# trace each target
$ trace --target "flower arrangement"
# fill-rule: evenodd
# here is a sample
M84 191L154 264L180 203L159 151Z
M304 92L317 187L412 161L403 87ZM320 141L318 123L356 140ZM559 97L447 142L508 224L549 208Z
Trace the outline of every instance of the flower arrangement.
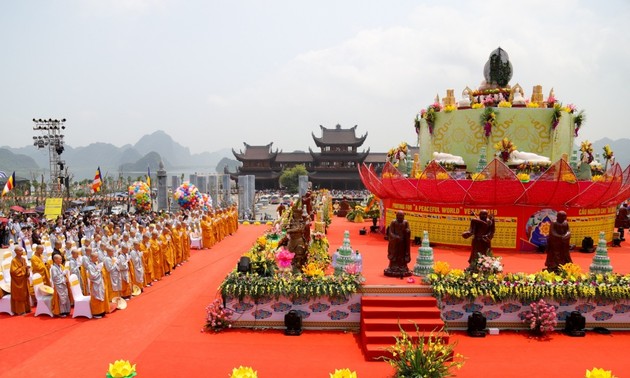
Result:
M444 106L443 110L445 113L449 113L458 109L457 108L455 105L447 105L445 106Z
M329 243L326 237L323 233L319 232L315 232L311 234L311 242L308 247L308 251L307 264L313 264L318 267L324 272L331 262L331 257L328 252Z
M206 307L206 322L204 326L203 331L210 331L219 332L226 328L231 328L231 319L234 312L230 309L225 307L220 299L217 298L210 304Z
M517 167L517 171L521 173L541 173L548 169L550 167L551 163L544 163L524 162L526 163L519 164Z
M594 368L591 370L586 370L585 374L585 378L618 378L611 373L613 372L609 370L605 370L601 368Z
M609 160L612 159L614 154L611 148L610 147L608 144L603 147L603 157L605 160Z
M557 315L554 306L546 303L542 298L536 302L530 303L530 308L531 310L526 313L523 322L528 323L531 330L543 333L554 331L555 326L557 326Z
M387 156L388 161L392 163L396 167L398 167L400 162L406 159L408 152L408 146L406 142L401 142L396 148L392 148L388 151Z
M560 272L560 276L563 277L568 278L572 280L575 280L582 275L582 271L580 266L576 264L572 263L567 263L559 266Z
M481 124L483 125L485 137L489 137L492 132L492 128L496 126L497 121L496 118L498 113L494 111L494 109L490 107L484 109L484 111L481 116Z
M485 105L482 103L473 103L472 105L472 109L480 109L485 108Z
M490 107L494 106L496 102L493 96L492 95L488 95L483 99L483 103L485 107Z
M516 175L518 179L522 182L526 183L530 181L531 177L530 178L530 174L522 172Z
M590 164L594 159L593 154L593 149L592 144L590 141L586 140L581 142L580 149L582 155L586 154L587 160L586 158L586 163Z
M256 378L258 377L257 372L250 367L239 366L238 368L234 368L231 373L230 378Z
M526 107L529 108L539 108L540 106L540 104L536 102L527 102Z
M560 299L582 299L586 300L603 299L613 301L625 300L630 299L630 274L622 275L614 273L598 274L584 273L577 275L568 273L562 270L558 273L543 271L531 274L521 273L500 273L493 275L483 275L469 271L462 272L455 269L451 270L446 273L435 269L439 262L435 262L434 272L427 276L427 280L431 285L435 296L439 298L446 295L456 298L473 299L479 297L489 297L498 302L509 298L519 300L535 301L541 298Z
M416 337L412 337L399 325L401 335L395 338L395 344L386 350L392 354L392 357L380 357L394 368L396 377L445 377L452 376L451 371L454 368L461 369L464 364L464 358L460 353L455 353L455 348L458 342L446 343L442 338L437 336L432 331L428 336L420 333L416 324ZM441 328L438 333L445 332Z
M489 251L487 255L479 254L477 259L475 262L474 268L478 273L487 275L491 274L495 274L499 273L503 271L503 265L501 261L501 257L494 257Z
M503 138L503 139L494 145L494 147L497 151L503 162L507 162L512 152L516 150L516 146L506 137Z
M593 175L591 180L593 181L591 182L603 182L605 181L605 177L604 176L600 174L595 174L597 175Z
M553 106L552 122L551 126L552 130L555 130L559 123L562 115L563 108L561 104L556 102Z
M330 373L330 378L357 378L357 375L355 371L351 371L350 369L346 368L344 369L335 369L335 373Z
M439 180L446 180L450 178L450 175L448 173L444 172L438 172L436 175L436 179Z
M275 254L276 262L277 262L278 270L283 273L291 271L292 265L292 261L295 255L296 254L291 252L284 246L283 246L277 250Z
M312 263L308 263L302 267L302 272L308 277L323 277L325 273L324 272L322 268L317 264L310 262Z
M244 297L259 298L264 296L279 297L305 297L309 298L326 296L331 297L346 297L357 292L361 287L363 279L360 274L350 274L344 273L337 275L314 275L310 276L302 273L296 273L285 275L275 275L271 277L266 277L253 274L241 275L234 271L228 274L220 286L220 290L223 296L242 298Z
M574 129L574 133L575 137L578 137L578 134L580 129L586 118L584 111L585 110L580 110L574 117L573 121L574 121L575 128Z
M107 378L129 378L133 377L137 375L136 369L136 365L131 365L129 361L125 360L117 360L112 364L111 362L109 365L108 371L106 375Z
M448 274L451 270L450 265L448 262L442 261L436 261L434 264L433 269L433 273L440 276L444 276Z
M486 179L486 176L482 173L472 173L471 178L474 181L482 181Z
M562 174L562 181L570 183L575 183L576 181L576 177L574 173L570 172L567 172Z
M503 108L510 108L512 107L512 103L511 103L508 101L507 101L504 100L499 102L498 107Z
M417 114L414 120L414 127L417 135L418 134L419 134L420 127L421 123L420 122L421 118L422 118L420 114Z
M430 135L433 135L433 131L436 117L437 113L441 111L443 109L442 108L439 102L436 102L429 106L428 106L426 110L424 108L421 112L421 117L425 119L427 123L429 130Z

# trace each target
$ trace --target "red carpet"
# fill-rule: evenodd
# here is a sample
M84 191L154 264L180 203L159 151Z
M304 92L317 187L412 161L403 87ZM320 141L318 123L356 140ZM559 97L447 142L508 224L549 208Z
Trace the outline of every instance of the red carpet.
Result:
M0 313L0 377L104 377L109 363L117 359L127 359L137 365L138 377L227 377L234 367L241 365L252 366L260 377L325 377L336 368L349 368L356 371L361 378L391 376L392 369L384 362L366 362L360 349L358 334L338 332L306 331L299 337L284 336L281 331L231 330L217 334L200 333L205 313L205 306L215 298L216 290L226 273L234 267L238 258L267 227L250 225L241 227L236 234L227 238L211 250L193 251L190 261L131 301L127 309L113 313L100 320L23 316L12 317ZM590 333L584 338L571 338L555 333L549 341L532 340L522 333L511 332L478 340L456 333L451 340L460 342L456 350L468 358L464 368L456 374L460 377L582 377L587 368L598 367L610 369L620 378L630 376L630 369L625 358L625 352L630 346L630 333L616 332L607 336ZM382 270L387 265L386 243L380 235L359 235L358 229L370 223L359 225L336 218L329 232L331 252L340 246L344 229L350 230L352 246L363 254L367 284L384 284L413 285L397 279L383 277ZM544 254L510 252L502 254L507 271L536 271L543 266ZM628 273L630 269L630 250L626 241L623 248L608 248L612 264L616 272ZM464 268L468 250L435 248L436 260L448 260L453 267ZM593 254L572 253L575 262L588 270Z

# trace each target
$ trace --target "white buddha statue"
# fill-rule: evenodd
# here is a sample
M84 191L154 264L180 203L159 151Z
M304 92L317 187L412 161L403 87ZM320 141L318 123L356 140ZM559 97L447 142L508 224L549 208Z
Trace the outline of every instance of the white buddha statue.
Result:
M437 162L445 163L449 163L457 165L465 165L465 163L462 157L460 156L454 155L447 153L439 152L435 151L437 152L433 152L433 159Z
M550 159L546 157L538 155L534 153L525 152L514 150L511 154L507 164L512 164L535 163L551 163Z

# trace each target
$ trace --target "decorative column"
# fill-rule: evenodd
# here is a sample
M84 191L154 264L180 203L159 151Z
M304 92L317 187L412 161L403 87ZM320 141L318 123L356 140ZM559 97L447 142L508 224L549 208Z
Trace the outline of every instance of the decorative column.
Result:
M157 174L157 209L159 211L163 210L168 211L167 177L167 173L162 160L160 160L158 169Z

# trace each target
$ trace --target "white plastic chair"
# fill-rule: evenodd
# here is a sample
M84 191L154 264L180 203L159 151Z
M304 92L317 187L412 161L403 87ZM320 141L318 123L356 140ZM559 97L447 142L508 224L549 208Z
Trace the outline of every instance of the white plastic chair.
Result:
M92 318L90 303L91 297L83 295L81 289L79 280L75 273L69 276L69 279L72 293L74 300L73 318L81 316Z
M10 285L11 278L10 273L11 259L7 260L5 258L2 263L2 273L4 277L5 282L9 283Z
M44 285L42 277L38 272L32 275L33 288L37 302L36 311L34 316L45 314L53 317L52 313L51 308L52 295L43 293L40 289Z
M53 250L50 240L46 240L44 243L44 247L45 253L48 253L52 254Z
M13 315L13 313L11 310L11 298L10 294L6 294L1 298L0 299L0 313L8 313L9 315ZM4 277L1 271L0 272L0 281L4 281Z
M30 240L26 239L25 238L24 242L26 253L27 259L30 260L30 259L33 254L33 252Z

